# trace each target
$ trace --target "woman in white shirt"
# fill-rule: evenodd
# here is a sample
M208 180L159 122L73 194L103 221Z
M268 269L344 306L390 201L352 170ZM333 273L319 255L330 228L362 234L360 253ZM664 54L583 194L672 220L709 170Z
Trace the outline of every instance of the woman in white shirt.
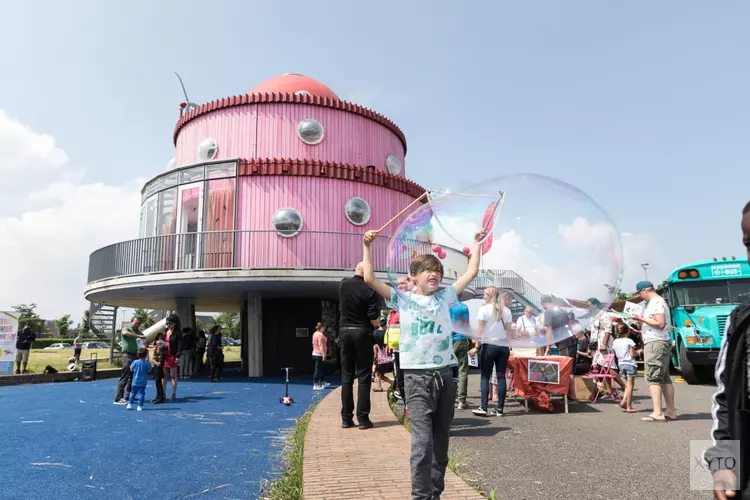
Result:
M508 345L508 331L514 328L510 309L506 305L511 297L506 293L501 293L494 287L487 287L484 293L485 304L478 309L478 333L481 340L475 341L475 347L468 352L472 357L481 345L479 360L481 375L481 406L472 412L477 415L502 416L507 388L505 375L510 352ZM488 401L490 380L494 367L496 371L498 383L498 401L497 408L493 410L488 410Z

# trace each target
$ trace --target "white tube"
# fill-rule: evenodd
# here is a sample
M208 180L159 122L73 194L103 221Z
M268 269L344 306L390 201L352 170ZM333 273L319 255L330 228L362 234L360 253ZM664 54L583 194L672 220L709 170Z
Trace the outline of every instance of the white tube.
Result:
M164 333L166 330L166 317L143 331L143 334L146 336L145 341L146 345L151 344L159 333Z

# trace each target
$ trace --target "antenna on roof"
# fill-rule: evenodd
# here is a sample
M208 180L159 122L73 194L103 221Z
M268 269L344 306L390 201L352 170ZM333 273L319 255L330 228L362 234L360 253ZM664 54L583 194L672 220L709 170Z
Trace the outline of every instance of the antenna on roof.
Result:
M187 109L188 111L192 109L197 108L197 105L189 100L183 81L179 74L176 72L174 72L178 79L182 89L185 100L180 103L180 115L182 116L183 112Z

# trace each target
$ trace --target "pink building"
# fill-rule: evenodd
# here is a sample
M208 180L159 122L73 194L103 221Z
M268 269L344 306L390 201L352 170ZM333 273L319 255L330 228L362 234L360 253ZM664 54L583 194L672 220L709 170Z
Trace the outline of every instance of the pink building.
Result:
M280 366L308 367L312 329L319 320L335 326L338 283L350 274L361 257L362 233L378 228L426 190L406 178L406 138L392 121L373 111L339 99L334 92L321 83L302 75L288 74L266 80L246 94L221 99L189 109L184 102L173 135L175 153L166 170L147 182L143 189L139 238L99 249L91 255L86 298L97 305L93 311L120 306L175 310L189 324L194 324L195 311L241 311L243 338L243 363L249 376L275 374ZM385 276L388 237L401 221L394 222L374 245L375 268ZM414 250L429 253L429 244L414 241ZM457 259L465 258L461 252L448 250Z

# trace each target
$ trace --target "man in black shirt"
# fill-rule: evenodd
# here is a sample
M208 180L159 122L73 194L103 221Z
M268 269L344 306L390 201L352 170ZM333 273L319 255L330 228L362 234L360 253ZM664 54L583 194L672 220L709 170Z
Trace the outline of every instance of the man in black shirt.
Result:
M22 373L28 373L27 368L31 346L36 339L36 335L31 331L30 327L26 326L17 334L15 362L16 366L15 374L21 374L21 365L23 365Z
M353 378L356 366L358 382L357 417L360 429L367 429L373 426L369 418L370 406L371 371L373 360L373 326L377 326L380 310L380 299L376 292L365 283L363 277L363 265L359 262L353 277L344 279L340 284L339 293L340 318L339 323L339 342L341 361L342 393L342 427L349 428L354 426Z

